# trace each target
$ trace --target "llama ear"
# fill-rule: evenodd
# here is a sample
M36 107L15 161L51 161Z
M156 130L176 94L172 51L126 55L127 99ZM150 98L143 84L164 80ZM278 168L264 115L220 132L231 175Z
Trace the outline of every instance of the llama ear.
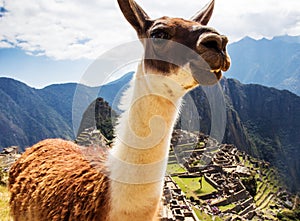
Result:
M195 21L201 24L202 25L207 25L212 15L214 7L214 0L210 0L212 1L208 4L191 18L191 20Z
M146 12L133 0L118 0L118 3L123 14L127 20L135 29L140 36L143 32L146 22L146 21L150 19Z

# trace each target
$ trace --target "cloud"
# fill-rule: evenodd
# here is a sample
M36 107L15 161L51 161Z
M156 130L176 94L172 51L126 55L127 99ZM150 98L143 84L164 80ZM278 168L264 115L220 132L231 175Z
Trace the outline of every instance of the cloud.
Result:
M83 58L94 59L105 51L118 45L136 39L136 34L123 17L117 5L117 1L107 0L91 0L87 1L75 0L24 0L20 1L8 0L6 3L4 16L0 17L0 48L11 47L19 47L33 54L44 55L58 60L67 59L73 60ZM270 38L276 35L288 34L295 35L300 34L300 0L281 1L275 0L245 0L241 1L231 0L216 0L216 5L215 12L210 25L214 27L221 32L229 36L231 41L235 41L245 36L250 36L256 38L266 37ZM139 4L145 9L150 16L155 18L165 15L188 18L190 17L206 4L206 1L194 0L185 1L181 0L155 0L149 1L143 0L138 0ZM5 7L0 5L0 9Z
M223 20L223 25L222 29L226 33L230 33L231 39L236 40L246 36L250 36L257 39L264 37L271 38L275 36L288 34L293 35L300 35L294 30L299 30L300 14L300 2L296 0L285 1L271 0L262 1L258 0L236 1L231 0L227 1L222 1L219 7L223 12L219 14L225 15L222 20L222 16L216 17L216 25L221 25Z
M1 41L0 42L0 48L13 48L13 45L8 42L4 40L3 40Z
M36 0L22 0L22 2L12 1L6 2L10 12L1 19L0 26L1 31L0 40L4 40L16 46L28 51L36 51L34 50L44 51L45 55L57 59L77 59L82 57L89 58L94 58L98 54L94 51L100 51L113 46L121 41L125 41L129 39L121 35L122 29L126 32L126 28L122 28L124 25L120 26L117 10L114 4L111 5L103 4L99 1L89 1L88 3L81 1L70 1Z

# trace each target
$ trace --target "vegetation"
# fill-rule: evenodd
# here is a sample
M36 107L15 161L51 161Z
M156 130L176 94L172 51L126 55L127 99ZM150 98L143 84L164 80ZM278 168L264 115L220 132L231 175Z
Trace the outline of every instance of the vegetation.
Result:
M223 220L219 217L216 217L209 215L203 211L201 211L198 209L194 207L193 210L194 210L196 214L199 219L199 220L204 221L221 221Z
M234 204L228 204L224 206L219 206L219 209L221 212L232 209L237 205Z
M8 165L7 160L4 156L4 158L0 157L0 221L9 221L11 220L9 212L9 197L10 199L9 192L7 187L8 179L8 173L9 163Z
M187 198L190 198L191 196L195 198L198 196L196 195L202 195L211 193L217 190L204 180L204 178L202 178L202 187L200 190L200 184L199 182L200 178L181 178L177 176L176 177L172 177L173 179L185 194L186 194Z
M95 109L95 114L96 126L101 132L108 140L113 140L114 136L114 130L113 130L116 120L117 115L111 108L108 103L101 98L97 98L96 100Z
M78 131L78 135L83 131L88 128L92 128L96 127L108 140L113 140L114 136L114 132L113 128L116 121L117 114L112 110L108 103L102 98L98 98L93 102L91 103L84 113L82 119L79 130Z
M277 218L280 220L285 221L289 221L300 220L300 208L297 209L293 211L288 209L285 209L277 214Z
M173 164L168 164L167 167L167 173L170 174L178 173L182 173L186 172L186 169L180 165L176 163L171 163Z
M2 168L0 166L0 186L4 180L4 173Z
M6 186L0 185L0 216L0 220L3 221L7 221L11 220L9 214L9 204L8 206L9 198L9 194L8 190Z

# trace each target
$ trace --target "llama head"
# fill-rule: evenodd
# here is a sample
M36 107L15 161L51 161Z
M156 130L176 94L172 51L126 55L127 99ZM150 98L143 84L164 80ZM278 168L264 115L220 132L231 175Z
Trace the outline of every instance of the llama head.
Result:
M151 19L143 9L133 0L118 0L119 5L126 19L133 27L136 31L144 47L143 72L165 76L174 80L179 84L187 91L199 85L208 85L216 83L222 77L222 71L228 70L230 65L230 59L227 53L226 48L228 41L227 37L218 33L215 29L207 26L212 14L214 6L214 0L213 0L189 20L178 18L163 17L156 19Z

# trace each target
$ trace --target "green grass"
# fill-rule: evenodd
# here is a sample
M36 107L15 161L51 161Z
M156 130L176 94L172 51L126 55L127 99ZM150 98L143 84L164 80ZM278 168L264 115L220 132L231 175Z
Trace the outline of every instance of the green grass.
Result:
M0 184L0 220L3 221L10 221L11 219L9 213L9 204L8 206L9 200L9 194L8 190L6 186L1 186Z
M195 208L193 208L198 218L202 221L212 221L212 217L204 212L202 212L199 210Z
M193 208L193 209L195 212L199 220L204 221L222 221L222 219L221 218L217 216L213 216L209 215L204 212L203 212L196 208Z
M219 206L219 210L223 212L229 209L232 209L237 205L233 204L229 204L224 206Z
M187 151L191 150L192 152L194 150L195 144L193 143L186 143L188 144L184 144L176 145L176 148L182 148L182 149Z
M217 190L204 180L204 178L202 178L202 189L200 189L199 178L185 178L173 177L173 179L181 189L186 195L187 197L194 196L192 197L197 197L197 195L202 195L211 193Z
M182 173L186 172L186 169L181 166L180 165L176 163L177 164L168 164L167 166L167 170L168 174L181 173Z
M255 205L256 203L257 208L258 207L264 203L264 202L269 196L272 192L272 189L266 189L266 192L265 190L263 194L258 200L257 198Z

